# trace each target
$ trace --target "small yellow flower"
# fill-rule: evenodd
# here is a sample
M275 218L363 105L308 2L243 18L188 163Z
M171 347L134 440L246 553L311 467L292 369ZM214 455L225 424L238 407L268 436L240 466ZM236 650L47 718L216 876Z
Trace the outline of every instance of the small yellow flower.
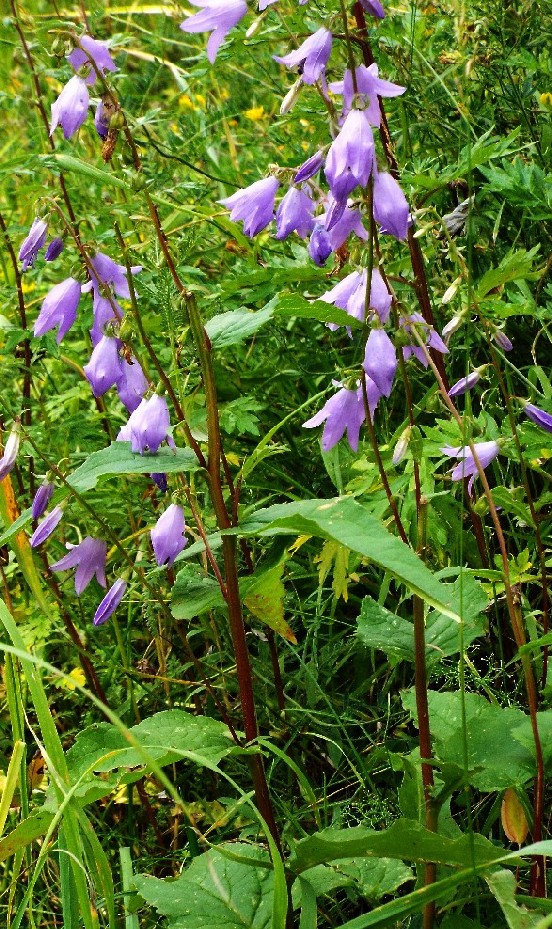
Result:
M181 108L195 110L196 106L188 94L182 94L178 100L178 104Z
M252 107L244 112L244 116L248 119L252 121L258 121L262 119L266 115L263 106Z
M552 92L543 92L539 97L539 101L542 105L548 109L552 109Z
M74 691L77 685L83 686L85 682L85 676L81 667L75 667L63 680L63 686L70 691Z

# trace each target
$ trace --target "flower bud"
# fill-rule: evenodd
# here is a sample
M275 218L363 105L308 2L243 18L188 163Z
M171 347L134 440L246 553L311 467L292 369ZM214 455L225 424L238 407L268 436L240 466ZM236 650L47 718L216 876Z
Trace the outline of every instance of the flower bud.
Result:
M20 425L17 419L13 426L4 448L4 453L0 460L0 481L4 479L10 472L13 468L15 464L20 444Z
M282 101L280 108L280 115L284 115L291 111L297 102L303 82L300 77L292 86Z
M409 425L402 433L395 447L392 461L394 465L399 464L404 458L408 450L411 437L412 427Z
M126 124L126 120L124 114L121 109L117 109L110 118L109 123L110 128L113 129L119 130L124 128Z

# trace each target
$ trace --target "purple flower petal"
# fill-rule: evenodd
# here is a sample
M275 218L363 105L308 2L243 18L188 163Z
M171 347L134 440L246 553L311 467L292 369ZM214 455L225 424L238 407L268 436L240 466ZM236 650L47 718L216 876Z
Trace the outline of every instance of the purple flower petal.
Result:
M524 413L530 420L548 432L552 434L552 415L530 403L526 403L524 407Z
M239 190L230 197L217 201L231 211L230 216L231 220L235 222L242 219L244 234L250 237L254 236L268 225L274 217L274 204L275 196L279 186L279 181L273 176L259 180L246 188Z
M104 335L94 348L89 362L83 369L96 397L102 396L108 389L117 384L121 377L123 372L121 359L119 355L119 350L122 343L118 339L110 337Z
M54 286L47 295L42 304L40 312L34 326L34 336L38 337L58 326L57 342L60 343L75 321L81 294L81 285L74 278L69 278Z
M65 139L70 139L83 123L87 114L89 102L89 92L85 81L75 75L65 86L55 102L51 107L51 116L50 135L52 135L57 126L61 126Z
M47 235L47 223L41 219L35 218L28 234L21 244L18 258L22 263L22 270L26 271L29 267L33 267L38 253L43 247L45 243Z
M49 567L54 571L62 571L76 567L75 580L75 590L79 597L95 575L98 582L101 586L106 587L105 569L107 550L107 544L102 540L88 536L79 544L71 547L70 552L60 560Z
M395 347L384 329L372 329L367 340L363 365L364 370L374 382L383 396L390 397L397 367L397 361Z
M191 16L179 26L184 32L195 33L208 31L212 32L207 45L207 55L210 62L214 63L220 46L228 33L246 14L248 10L247 4L242 0L190 0L194 5L201 8L200 12Z
M172 503L158 520L155 526L151 531L151 539L157 564L161 566L165 564L172 566L177 555L185 548L187 541L184 535L185 529L185 521L182 507Z
M371 127L364 111L353 109L347 116L339 134L330 147L325 164L325 172L327 180L333 195L338 200L344 201L356 186L365 187L372 171L374 159L374 141Z
M32 505L32 518L37 521L44 513L53 494L55 487L53 482L49 481L45 481L38 489L34 497Z
M289 68L299 67L303 83L313 85L321 76L325 68L331 53L332 45L332 33L325 28L321 28L303 42L299 48L284 56L273 56L275 61L284 65Z
M99 605L95 613L92 623L96 626L103 624L115 611L119 605L123 597L127 587L127 583L122 579L118 579L109 590Z
M93 85L97 78L96 70L91 66L91 60L99 73L112 72L117 70L106 43L95 39L87 35L83 35L79 40L80 47L74 49L67 57L75 71L77 71L86 64L91 68L90 72L85 79L88 85Z
M42 544L52 533L59 523L63 515L63 509L61 505L57 505L40 523L31 537L30 542L31 547L35 548Z

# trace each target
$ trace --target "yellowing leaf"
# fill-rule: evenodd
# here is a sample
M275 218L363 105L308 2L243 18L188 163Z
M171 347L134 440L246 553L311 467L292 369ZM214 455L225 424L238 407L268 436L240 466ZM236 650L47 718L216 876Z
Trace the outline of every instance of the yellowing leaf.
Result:
M516 792L512 787L505 790L501 810L501 818L504 831L509 840L516 843L520 846L524 843L529 831L529 828L523 807Z
M282 577L284 565L284 561L282 561L259 576L249 588L244 603L253 615L293 644L297 644L296 638L291 628L284 618L284 596L285 592Z

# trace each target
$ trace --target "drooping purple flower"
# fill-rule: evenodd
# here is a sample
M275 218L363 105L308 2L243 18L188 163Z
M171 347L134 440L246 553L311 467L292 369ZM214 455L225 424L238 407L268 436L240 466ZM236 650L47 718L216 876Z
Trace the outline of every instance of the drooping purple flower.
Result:
M258 7L259 12L262 12L275 2L277 1L275 0L259 0Z
M113 297L110 299L101 295L99 291L95 289L93 301L93 324L90 330L90 334L93 346L96 346L104 334L104 328L107 323L114 319L122 320L123 313L120 307ZM84 285L89 287L91 285Z
M323 451L329 451L338 443L345 433L351 449L356 452L358 448L360 428L365 419L365 411L362 388L359 386L354 390L343 387L327 401L323 408L310 419L303 424L303 428L313 428L325 421L321 443ZM369 407L371 415L375 412L380 394L375 384L368 377L366 381Z
M364 323L366 316L366 270L364 269L360 272L352 272L330 290L323 294L320 299L333 304L347 311L346 313ZM383 324L388 321L392 299L379 271L376 267L372 272L370 294L368 303L369 309L375 311L379 320ZM339 328L334 324L328 324L329 328Z
M451 480L456 481L469 477L468 487L468 491L471 495L475 478L479 474L473 452L468 446L460 447L455 447L445 446L440 449L442 453L449 457L454 457L460 460L451 473ZM480 465L483 470L489 465L500 452L500 446L498 442L494 441L488 441L486 442L474 443L474 450Z
M379 0L360 0L360 2L365 11L377 18L381 19L385 18L385 12L382 5Z
M131 356L130 363L122 358L122 373L117 385L118 394L121 401L131 414L139 406L142 399L148 388L148 383L141 366L134 356Z
M119 351L121 343L118 339L104 335L94 348L89 363L82 368L92 388L95 397L102 396L107 390L118 382L122 375L122 366Z
M371 126L364 111L353 109L348 114L338 135L331 145L325 163L325 172L327 180L333 195L338 200L345 200L356 186L366 187L372 170L374 159L374 141Z
M246 188L239 190L228 198L217 201L231 211L230 215L231 221L243 220L243 231L246 236L253 237L270 223L274 217L274 204L275 196L279 186L279 181L274 176L259 180Z
M481 369L476 369L453 385L448 392L448 396L452 398L453 397L463 395L474 387L481 379Z
M104 141L107 139L110 123L110 115L104 104L103 100L100 99L95 111L94 121L95 127L99 137Z
M188 541L184 535L185 529L185 520L182 507L172 503L158 520L155 526L151 531L151 539L156 561L159 566L166 564L171 567L176 557L185 547Z
M20 444L20 431L19 422L15 422L11 430L5 445L3 454L0 460L0 482L11 472L15 464Z
M75 580L75 590L79 597L95 575L98 582L103 588L107 587L105 572L107 549L106 543L102 540L87 536L81 543L75 546L67 546L72 550L60 560L50 566L52 571L63 571L76 567Z
M80 47L76 47L67 57L73 68L76 72L85 65L90 66L90 72L85 78L86 84L93 85L97 78L97 72L103 74L117 70L106 43L95 39L87 35L83 35L79 40ZM91 65L95 64L95 68Z
M276 230L275 238L279 240L284 239L295 230L301 238L305 238L313 229L315 222L312 214L314 206L312 199L305 190L292 186L288 190L278 207L276 214Z
M151 473L150 476L160 491L162 493L166 493L168 488L167 474L163 473Z
M126 590L127 584L123 579L119 578L111 587L99 605L95 613L93 620L93 624L97 626L106 622L109 617L113 614L119 605L123 597Z
M354 232L357 237L363 240L367 239L368 233L363 224L361 214L359 209L346 203L343 211L339 219L333 223L330 230L326 225L333 251L337 251L345 242L350 234ZM326 215L326 222L328 216L330 211ZM333 199L330 194L331 201Z
M299 166L295 174L294 183L297 185L309 179L319 172L324 162L325 157L323 151L318 151Z
M38 520L44 513L53 494L55 486L53 482L48 480L45 480L38 489L34 497L32 504L32 516L33 520Z
M130 299L130 293L126 267L116 263L108 256L98 251L95 256L90 260L94 273L90 282L84 286L88 289L93 289L95 293L100 290L101 285L107 286L112 288L116 295L125 299ZM137 274L142 270L142 266L132 266L130 270L133 275Z
M388 81L378 78L378 65L374 63L367 67L361 64L355 67L356 92L351 70L347 69L342 81L330 83L329 87L333 94L343 95L344 101L344 112L348 113L351 108L356 94L360 98L365 107L364 111L371 125L379 127L381 120L381 114L378 97L394 97L403 94L406 88Z
M407 236L410 217L410 210L404 194L396 180L387 172L383 173L375 172L374 177L373 202L373 211L374 219L380 224L381 232L390 234L400 240L404 240Z
M246 14L248 9L245 0L190 0L193 5L201 8L200 12L193 15L179 25L184 32L197 33L208 31L212 33L207 44L207 56L212 65L215 61L219 48L229 32Z
M48 245L44 256L45 260L49 262L53 261L63 252L64 248L64 242L62 238L58 236L53 238Z
M374 382L382 395L389 397L391 392L397 367L397 362L395 346L383 328L372 329L366 343L363 365L364 370Z
M174 447L174 442L170 434L170 416L165 398L155 393L147 400L143 399L137 408L132 412L126 425L120 431L116 441L130 441L133 452L143 454L147 451L153 454L157 452L162 442L166 439L169 446Z
M87 114L89 102L89 92L85 81L75 74L64 87L57 99L51 107L51 114L50 137L58 126L61 125L65 139L70 139L83 123Z
M60 343L75 321L81 294L81 285L73 278L68 278L51 289L43 301L39 315L34 325L34 336L38 337L58 326L57 342Z
M274 60L290 68L298 67L300 71L303 82L310 85L314 84L322 74L330 57L332 46L332 33L323 27L303 41L300 47L284 56L273 56Z
M40 546L53 532L59 523L63 515L63 509L61 505L58 505L49 513L45 517L38 525L30 540L30 545L34 548Z
M447 354L449 350L444 342L435 329L428 325L419 313L413 312L406 320L402 320L401 323L406 332L411 333L412 329L410 323L415 323L418 333L425 335L426 343L427 348L432 348L443 354ZM426 369L429 363L426 354L424 350L413 337L413 345L403 347L403 356L406 361L413 354Z
M526 401L523 411L528 418L537 425L552 434L552 415L530 403Z
M47 224L43 219L35 218L27 236L22 242L19 253L19 259L22 263L22 270L26 271L29 267L33 267L39 251L43 248L47 235Z
M311 234L307 251L311 258L318 267L323 267L327 259L332 252L332 247L329 235L320 223L316 223Z

